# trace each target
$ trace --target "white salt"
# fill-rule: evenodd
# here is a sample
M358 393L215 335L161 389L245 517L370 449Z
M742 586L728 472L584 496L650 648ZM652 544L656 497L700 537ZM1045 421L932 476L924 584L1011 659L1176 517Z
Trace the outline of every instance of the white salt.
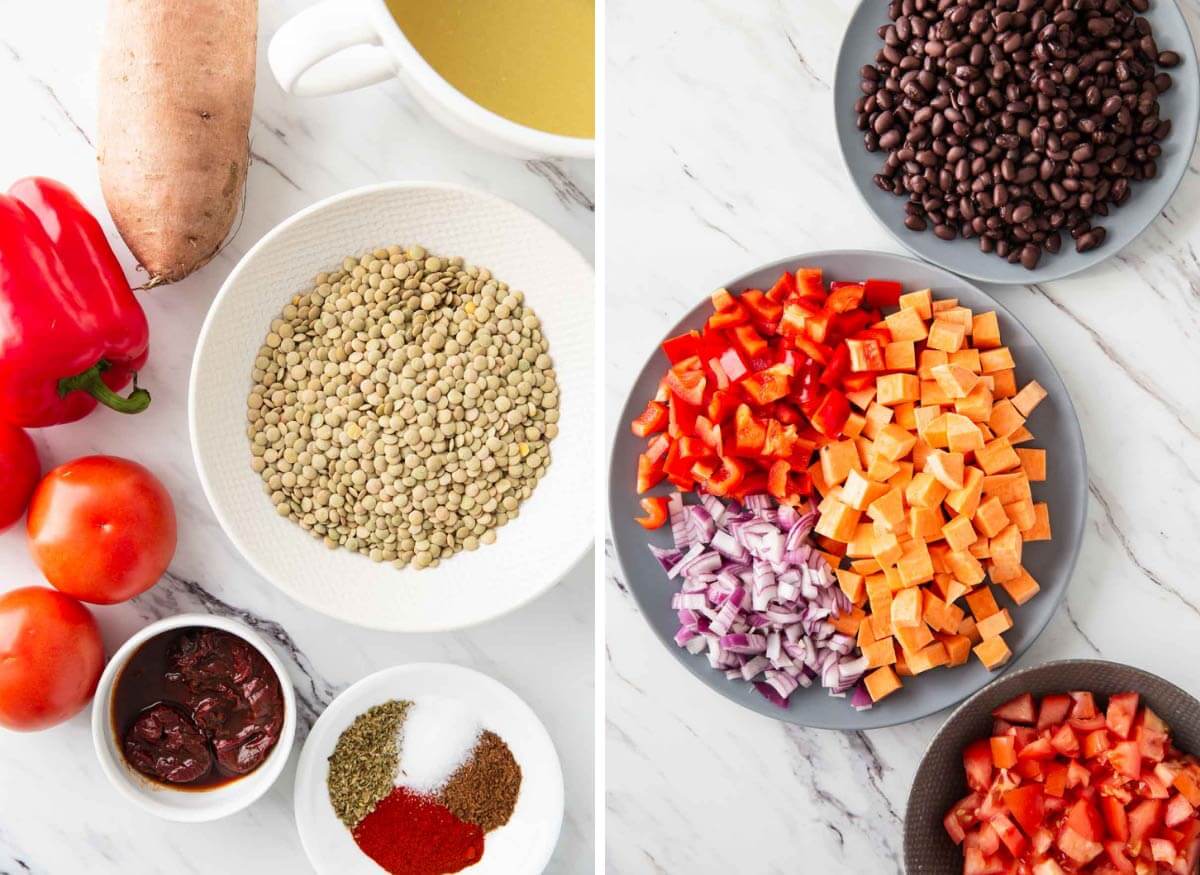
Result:
M399 772L394 783L423 794L438 791L473 752L482 731L481 725L466 707L456 700L436 697L418 699L409 707L398 734Z

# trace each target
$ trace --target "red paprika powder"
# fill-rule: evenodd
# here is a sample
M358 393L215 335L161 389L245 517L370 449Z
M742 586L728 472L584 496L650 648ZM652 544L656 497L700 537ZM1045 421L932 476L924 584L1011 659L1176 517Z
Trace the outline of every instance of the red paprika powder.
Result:
M447 808L428 796L417 794L403 787L397 787L374 808L354 829L352 834L360 849L391 875L446 875L457 872L479 861L483 855L484 837L481 827L461 821Z

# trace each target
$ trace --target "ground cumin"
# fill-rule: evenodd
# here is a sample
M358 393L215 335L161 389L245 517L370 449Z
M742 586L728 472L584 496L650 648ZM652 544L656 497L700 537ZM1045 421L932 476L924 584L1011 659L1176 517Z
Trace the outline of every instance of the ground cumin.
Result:
M522 779L521 770L506 743L492 731L485 731L481 735L469 760L454 772L439 795L439 801L460 819L477 825L488 832L506 824L514 811Z

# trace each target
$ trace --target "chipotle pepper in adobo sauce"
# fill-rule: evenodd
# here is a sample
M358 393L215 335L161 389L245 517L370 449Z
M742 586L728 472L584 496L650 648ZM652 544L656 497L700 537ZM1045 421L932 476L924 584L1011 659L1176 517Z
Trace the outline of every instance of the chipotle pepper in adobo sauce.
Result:
M145 641L118 676L113 696L112 717L126 762L145 777L183 789L207 789L242 777L261 765L280 738L284 717L284 702L279 677L258 649L235 635L214 628L190 627L170 630Z

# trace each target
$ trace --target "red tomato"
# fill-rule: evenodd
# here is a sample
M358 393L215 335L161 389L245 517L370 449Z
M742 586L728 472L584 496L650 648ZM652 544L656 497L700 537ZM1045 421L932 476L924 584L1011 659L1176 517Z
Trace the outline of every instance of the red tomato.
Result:
M153 586L165 572L174 553L177 539L176 518L171 498L159 481L145 467L124 459L106 456L89 456L72 461L51 471L37 487L30 504L27 526L32 556L49 582L63 592L94 604L112 604L128 600Z
M0 531L6 529L18 520L24 512L34 488L40 476L40 463L33 443L24 430L5 423L0 423L0 482L5 485L0 491Z
M1109 700L1106 715L1107 728L1117 735L1124 739L1129 738L1131 732L1139 701L1139 696L1135 691L1111 696Z
M11 591L0 597L0 725L16 731L33 731L49 727L68 719L84 708L93 695L104 664L103 648L98 628L90 612L75 599L46 587L28 587Z

